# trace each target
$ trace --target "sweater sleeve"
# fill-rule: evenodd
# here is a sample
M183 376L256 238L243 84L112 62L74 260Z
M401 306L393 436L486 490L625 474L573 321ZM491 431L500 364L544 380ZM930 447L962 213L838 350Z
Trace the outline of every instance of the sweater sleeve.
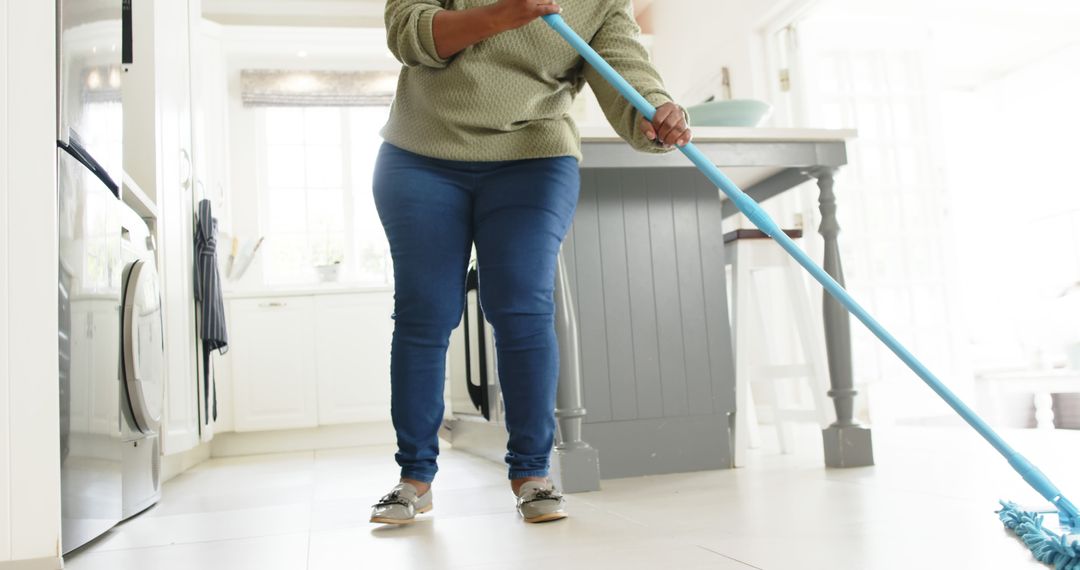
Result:
M445 68L449 60L438 55L433 32L433 22L436 13L444 9L444 0L387 0L384 14L387 33L387 44L393 55L405 66L423 66L435 68Z
M660 76L649 60L648 53L639 40L641 30L633 16L631 0L613 0L613 7L589 44L647 100L656 108L673 100L665 90ZM670 152L674 148L665 148L647 139L638 126L642 115L627 101L597 72L586 63L584 70L584 76L598 100L610 124L621 137L639 151L658 153Z

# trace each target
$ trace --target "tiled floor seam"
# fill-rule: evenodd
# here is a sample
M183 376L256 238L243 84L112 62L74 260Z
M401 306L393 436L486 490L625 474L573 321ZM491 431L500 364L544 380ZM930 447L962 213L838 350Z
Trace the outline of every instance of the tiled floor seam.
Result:
M694 544L699 548L721 557L757 570L765 570L761 568L748 563L744 561L724 554L699 544Z
M318 461L318 450L311 450L311 466L313 473L313 478L308 503L308 520L306 537L304 565L304 570L308 570L311 565L311 554L312 536L314 529L312 528L315 518L316 495L317 489L317 477L315 473Z
M179 542L173 542L165 544L155 544L122 548L96 549L78 552L76 556L83 557L81 556L91 557L100 554L128 551L134 551L152 549L158 549L176 547L182 547L190 545L208 544L212 544L234 542L240 542L265 538L295 535L298 535L306 531L291 531L286 532L262 534L250 536L203 540L195 540ZM306 532L310 535L310 529Z

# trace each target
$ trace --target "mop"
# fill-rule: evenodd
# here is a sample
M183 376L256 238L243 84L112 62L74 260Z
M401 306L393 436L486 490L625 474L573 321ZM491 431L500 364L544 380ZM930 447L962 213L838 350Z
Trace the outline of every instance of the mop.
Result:
M1010 465L1031 487L1052 504L1054 508L1041 512L1025 511L1013 502L1002 501L999 516L1004 524L1022 538L1038 560L1054 565L1057 570L1080 570L1080 512L1038 468L1013 448L850 296L848 292L808 256L757 203L740 189L707 158L692 142L678 148L756 226L773 239L820 283L826 291L856 317L957 413L1006 459ZM581 56L647 119L652 120L656 109L575 32L569 26L559 14L543 16L547 24L572 46ZM1050 518L1057 518L1057 524L1047 524Z

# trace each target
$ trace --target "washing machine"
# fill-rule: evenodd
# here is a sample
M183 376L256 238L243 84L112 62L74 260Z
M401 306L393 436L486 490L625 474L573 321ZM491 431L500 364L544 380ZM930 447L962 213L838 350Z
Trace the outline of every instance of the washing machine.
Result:
M122 205L120 218L123 259L121 321L121 434L123 443L122 462L122 517L126 519L143 511L156 503L161 497L160 477L161 469L160 428L164 402L164 372L163 307L156 267L155 242L147 225L136 212Z

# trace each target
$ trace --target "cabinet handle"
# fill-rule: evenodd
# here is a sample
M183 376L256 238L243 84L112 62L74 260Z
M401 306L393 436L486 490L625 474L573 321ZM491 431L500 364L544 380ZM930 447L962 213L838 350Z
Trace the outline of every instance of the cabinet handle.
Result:
M182 174L180 180L181 187L185 190L191 189L192 167L192 163L190 154L186 149L182 148L180 150L182 160L183 168Z
M265 308L279 308L287 306L288 303L275 301L273 302L260 303L258 307Z

